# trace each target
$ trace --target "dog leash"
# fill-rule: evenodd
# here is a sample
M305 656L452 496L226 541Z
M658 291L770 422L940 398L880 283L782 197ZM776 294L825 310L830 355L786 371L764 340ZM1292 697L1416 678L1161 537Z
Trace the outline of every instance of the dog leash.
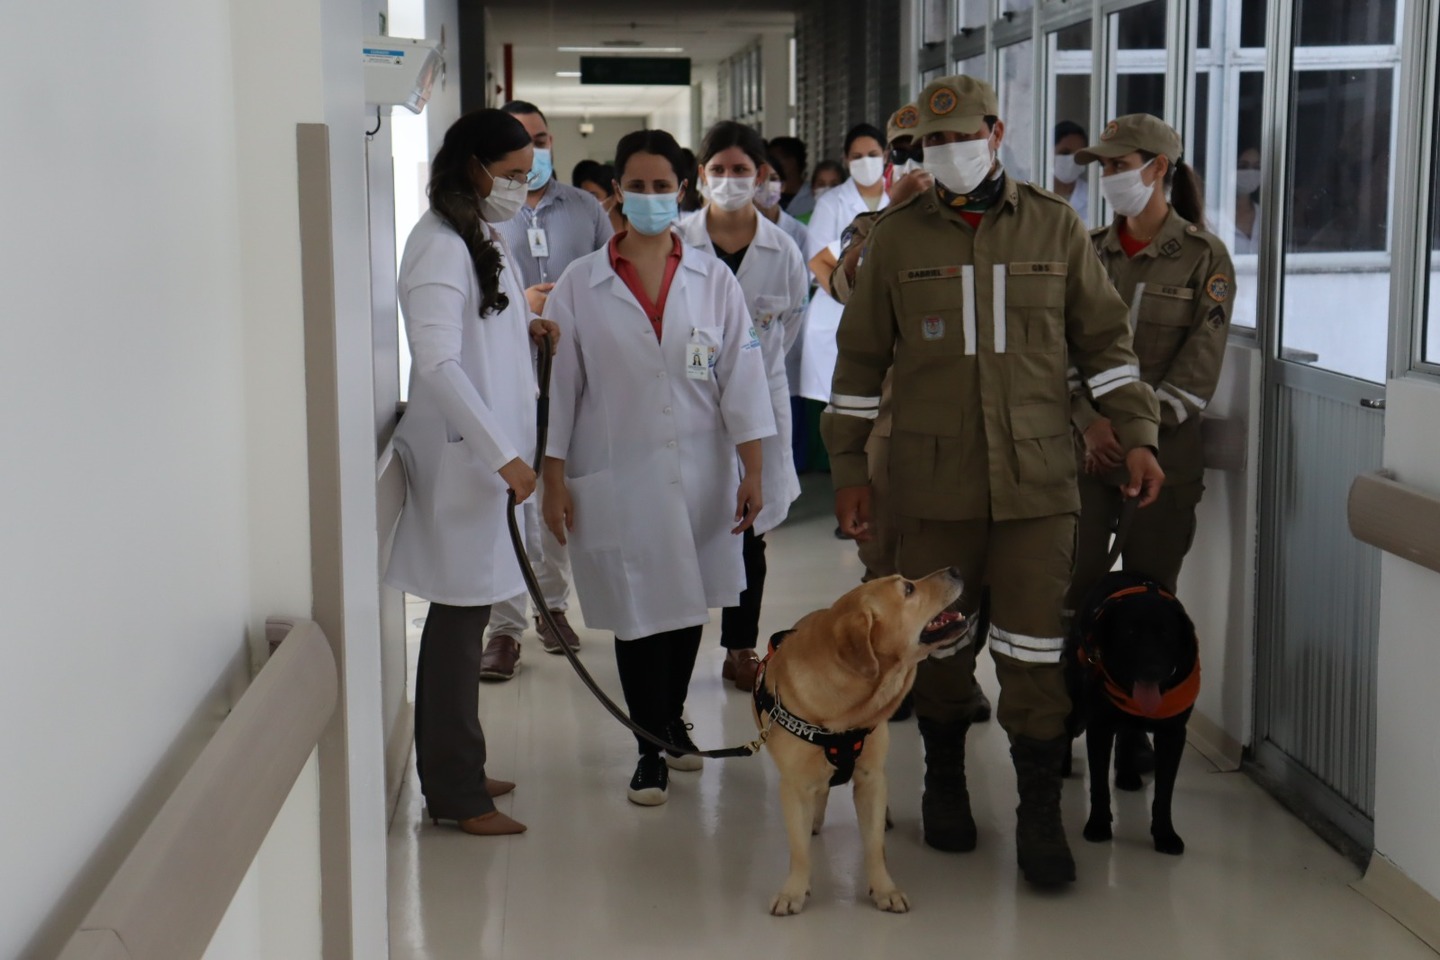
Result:
M637 736L673 755L691 755L715 759L754 756L762 749L768 735L768 722L758 738L739 747L711 750L687 749L668 742L641 728L612 700L606 695L569 645L554 619L527 554L516 516L516 500L514 490L509 490L507 520L513 547L529 594L539 614L561 646L564 655L587 688L613 717ZM548 336L541 342L538 374L539 394L537 405L537 439L533 468L538 478L542 468L548 432L549 386L553 361L553 346Z
M1124 496L1115 530L1113 544L1104 567L1106 571L1112 570L1122 554L1139 507L1140 495L1131 496Z

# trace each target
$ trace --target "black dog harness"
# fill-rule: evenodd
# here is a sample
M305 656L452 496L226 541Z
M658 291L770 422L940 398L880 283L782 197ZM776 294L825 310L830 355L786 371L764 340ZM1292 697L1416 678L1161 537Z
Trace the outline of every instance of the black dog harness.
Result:
M764 679L767 665L785 637L792 631L782 631L771 638L767 655L760 665L753 694L755 704L758 712L769 717L771 722L795 736L821 748L827 761L834 770L829 782L831 787L845 784L852 779L857 761L863 750L866 739L874 731L869 728L837 732L812 724L790 713L781 704L778 693L772 694L765 688Z

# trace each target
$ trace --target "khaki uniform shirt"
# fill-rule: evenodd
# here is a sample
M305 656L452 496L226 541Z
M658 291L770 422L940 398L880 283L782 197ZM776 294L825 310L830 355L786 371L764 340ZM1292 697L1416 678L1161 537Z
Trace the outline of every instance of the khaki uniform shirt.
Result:
M1234 267L1222 240L1172 212L1151 243L1133 258L1126 256L1114 225L1094 232L1092 238L1106 272L1129 307L1141 378L1154 388L1160 403L1161 425L1158 459L1167 476L1167 485L1197 482L1203 478L1201 415L1213 396L1221 370L1234 301ZM1103 414L1086 389L1072 375L1072 421L1080 434Z
M1156 446L1159 414L1153 390L1140 380L1125 306L1107 279L1082 223L1064 200L1033 186L1008 179L1000 198L975 231L932 189L878 219L836 338L839 350L831 400L821 424L837 489L868 483L864 448L880 408L882 382L893 366L893 423L889 466L895 514L941 520L1032 518L1079 511L1067 367L1075 365L1126 447Z

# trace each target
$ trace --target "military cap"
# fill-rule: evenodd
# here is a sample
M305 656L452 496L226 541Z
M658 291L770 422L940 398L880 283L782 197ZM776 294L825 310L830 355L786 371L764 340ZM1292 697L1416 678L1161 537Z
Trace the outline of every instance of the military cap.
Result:
M1109 122L1097 142L1077 152L1074 157L1079 164L1088 164L1103 158L1114 158L1138 151L1142 151L1159 156L1166 156L1172 164L1178 162L1183 154L1183 141L1175 130L1158 117L1142 113L1122 116Z
M951 76L937 79L926 86L917 100L918 123L911 131L916 140L936 132L952 132L972 135L985 129L985 118L999 116L998 99L995 90L988 83L966 76Z
M886 130L887 144L892 144L901 137L911 137L919 122L919 113L916 104L910 103L897 110L888 121Z

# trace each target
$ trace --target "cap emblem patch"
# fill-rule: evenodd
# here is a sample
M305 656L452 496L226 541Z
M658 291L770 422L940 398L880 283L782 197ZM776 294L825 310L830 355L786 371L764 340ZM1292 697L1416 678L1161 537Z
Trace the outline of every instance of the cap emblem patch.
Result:
M1102 140L1109 140L1113 138L1118 134L1119 130L1118 122L1113 120L1106 125L1101 135Z
M929 103L930 109L934 115L939 116L947 115L955 110L958 104L958 99L954 91L946 87L942 87L934 92L930 98Z

